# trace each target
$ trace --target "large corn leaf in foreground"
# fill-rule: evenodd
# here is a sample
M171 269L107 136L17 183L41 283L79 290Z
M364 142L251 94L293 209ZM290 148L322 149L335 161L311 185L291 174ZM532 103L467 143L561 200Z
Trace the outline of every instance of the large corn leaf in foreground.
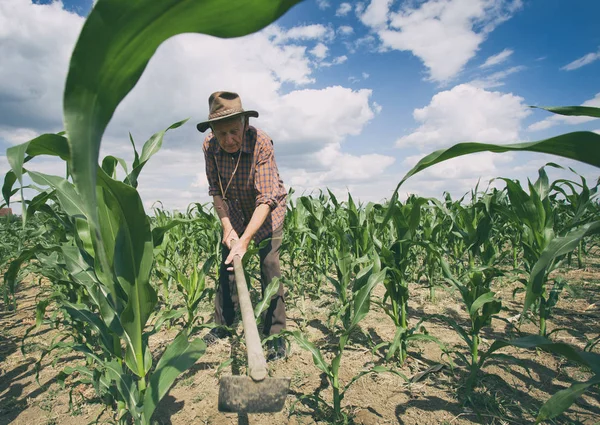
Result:
M243 0L233 1L211 0L143 0L133 1L111 0L99 0L86 20L72 55L64 95L64 119L70 147L73 178L93 224L97 225L95 182L101 138L114 112L121 101L133 88L141 76L148 62L162 42L177 34L195 32L226 38L242 36L255 32L275 20L300 0Z

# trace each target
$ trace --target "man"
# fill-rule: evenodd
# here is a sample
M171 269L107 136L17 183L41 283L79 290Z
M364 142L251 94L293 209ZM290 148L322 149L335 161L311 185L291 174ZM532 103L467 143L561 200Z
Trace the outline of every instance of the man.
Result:
M198 124L197 129L203 133L210 127L213 131L205 138L203 146L209 190L223 229L222 259L219 282L215 300L215 322L220 325L232 326L238 304L232 262L235 255L243 256L252 240L257 244L269 237L270 242L260 250L261 285L263 292L273 278L281 275L279 257L286 206L286 192L275 161L272 141L266 133L249 125L248 117L258 117L258 112L243 109L240 97L236 93L220 91L209 96L209 115L207 120ZM286 328L286 318L283 286L280 282L278 293L273 298L263 318L265 336L275 334ZM266 360L271 361L286 357L285 342L278 339L270 345ZM209 345L229 335L222 329L213 329L204 339Z

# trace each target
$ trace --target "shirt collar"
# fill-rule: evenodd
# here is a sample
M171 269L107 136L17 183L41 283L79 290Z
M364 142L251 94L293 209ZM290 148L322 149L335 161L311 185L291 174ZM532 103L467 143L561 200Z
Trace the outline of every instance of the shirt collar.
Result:
M244 139L241 146L241 151L248 154L252 154L252 149L251 142L256 136L256 130L253 126L248 126L245 135ZM215 153L218 154L223 151L220 146L213 133L213 138L215 142L216 148Z

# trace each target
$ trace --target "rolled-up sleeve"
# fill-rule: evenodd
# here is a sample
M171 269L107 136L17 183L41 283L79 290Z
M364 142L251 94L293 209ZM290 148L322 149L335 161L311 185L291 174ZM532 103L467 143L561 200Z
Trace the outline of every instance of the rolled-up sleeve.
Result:
M218 185L218 179L216 163L215 164L216 159L214 155L210 153L210 141L212 138L212 136L207 136L203 144L203 149L205 161L206 176L207 176L209 196L222 196L221 191Z
M255 207L257 207L262 204L268 204L272 211L278 204L277 197L277 192L279 188L279 180L278 171L275 162L272 143L269 141L266 143L261 143L257 159L254 180L256 195Z

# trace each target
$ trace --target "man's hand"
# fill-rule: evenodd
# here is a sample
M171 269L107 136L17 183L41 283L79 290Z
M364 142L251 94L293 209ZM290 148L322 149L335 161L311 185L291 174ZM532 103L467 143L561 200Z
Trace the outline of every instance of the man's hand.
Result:
M229 254L225 261L225 265L231 265L226 269L229 271L233 271L233 258L238 255L242 258L246 252L248 248L250 241L243 237L238 239L231 249Z
M231 243L232 241L236 241L240 239L238 235L234 229L230 228L231 229L224 229L223 234L223 239L222 243L227 246L228 249L231 249Z

